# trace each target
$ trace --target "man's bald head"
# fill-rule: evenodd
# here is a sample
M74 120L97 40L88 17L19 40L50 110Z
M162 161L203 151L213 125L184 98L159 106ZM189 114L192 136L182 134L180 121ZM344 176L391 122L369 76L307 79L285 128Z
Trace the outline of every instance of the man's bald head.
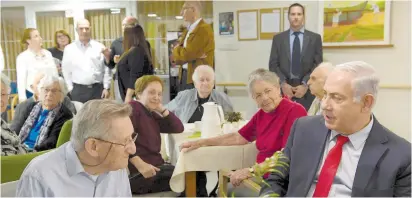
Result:
M127 16L123 19L122 24L122 29L124 33L124 29L128 27L133 27L137 25L138 23L138 21L136 17L131 16Z
M79 36L79 40L83 43L88 43L90 40L91 35L90 26L90 22L86 19L81 19L77 21L77 27L76 29Z
M183 16L184 20L185 21L190 23L191 24L195 22L199 17L200 19L201 8L202 10L201 2L199 1L185 1L180 14Z
M37 101L38 95L39 97L38 85L40 81L45 75L44 73L37 73L34 77L32 84L30 86L33 92L35 98Z
M308 83L311 93L317 97L317 98L322 99L323 97L324 92L323 91L323 87L325 83L326 79L329 74L334 68L333 64L329 62L323 62L316 67L311 74Z

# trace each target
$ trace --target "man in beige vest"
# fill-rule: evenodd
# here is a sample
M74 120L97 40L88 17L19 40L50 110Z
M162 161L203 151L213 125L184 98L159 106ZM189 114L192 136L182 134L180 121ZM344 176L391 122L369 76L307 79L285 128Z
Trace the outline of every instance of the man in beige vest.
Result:
M325 83L327 77L334 67L332 63L326 62L322 62L324 63L319 64L319 66L315 68L311 74L308 82L307 83L311 92L315 97L308 111L308 115L310 116L315 115L320 115L321 113L320 103L322 99L324 96L324 92L323 87Z

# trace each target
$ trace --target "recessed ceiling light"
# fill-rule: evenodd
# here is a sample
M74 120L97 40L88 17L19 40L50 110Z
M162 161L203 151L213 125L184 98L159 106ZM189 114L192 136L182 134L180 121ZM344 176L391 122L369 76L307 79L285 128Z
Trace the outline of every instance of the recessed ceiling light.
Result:
M153 13L150 13L146 16L151 17L157 17L157 15Z
M175 18L181 20L179 19L183 19L183 16L175 16Z

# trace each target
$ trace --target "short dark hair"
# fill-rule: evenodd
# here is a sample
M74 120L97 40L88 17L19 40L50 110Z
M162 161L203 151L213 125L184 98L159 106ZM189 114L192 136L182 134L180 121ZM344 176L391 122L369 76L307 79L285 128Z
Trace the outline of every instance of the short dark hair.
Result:
M288 14L290 14L290 11L292 7L301 7L303 12L303 15L305 15L305 10L304 6L299 3L295 3L291 5L290 5L288 9Z

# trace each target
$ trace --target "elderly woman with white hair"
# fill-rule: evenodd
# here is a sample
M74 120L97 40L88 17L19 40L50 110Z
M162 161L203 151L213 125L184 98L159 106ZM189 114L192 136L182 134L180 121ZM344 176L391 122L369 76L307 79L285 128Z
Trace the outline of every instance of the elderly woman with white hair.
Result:
M213 88L215 84L215 74L213 68L209 66L205 65L199 65L195 70L192 76L195 88L186 90L179 92L177 96L165 106L170 111L176 114L183 123L193 123L201 120L203 113L203 104L207 102L214 102L222 106L224 113L231 112L233 111L233 107L231 102L226 94L221 92L214 89Z
M279 77L274 73L265 69L258 69L250 73L248 85L249 92L252 97L260 109L251 119L251 120L236 133L232 133L212 138L183 143L180 147L185 152L205 146L219 146L242 145L255 141L258 152L256 162L261 163L267 158L272 156L275 152L281 150L286 144L292 124L296 119L307 115L305 108L301 105L286 98L282 98L279 81ZM251 177L250 169L246 167L235 171L230 174L230 181L235 186L240 185L243 180Z
M28 151L26 151L26 147L22 144L19 138L16 133L9 128L7 123L2 119L1 120L1 156L6 156L20 154L24 154ZM2 73L1 76L1 101L0 99L1 107L1 113L6 112L8 104L8 98L10 91L10 80L6 75Z
M22 127L17 131L21 140L30 150L41 151L55 148L60 131L64 123L68 120L72 119L73 115L69 109L65 106L61 104L67 92L65 86L63 79L55 76L45 75L40 81L38 86L39 96L39 102L35 103L28 108L31 110L20 118L25 120L25 121Z

